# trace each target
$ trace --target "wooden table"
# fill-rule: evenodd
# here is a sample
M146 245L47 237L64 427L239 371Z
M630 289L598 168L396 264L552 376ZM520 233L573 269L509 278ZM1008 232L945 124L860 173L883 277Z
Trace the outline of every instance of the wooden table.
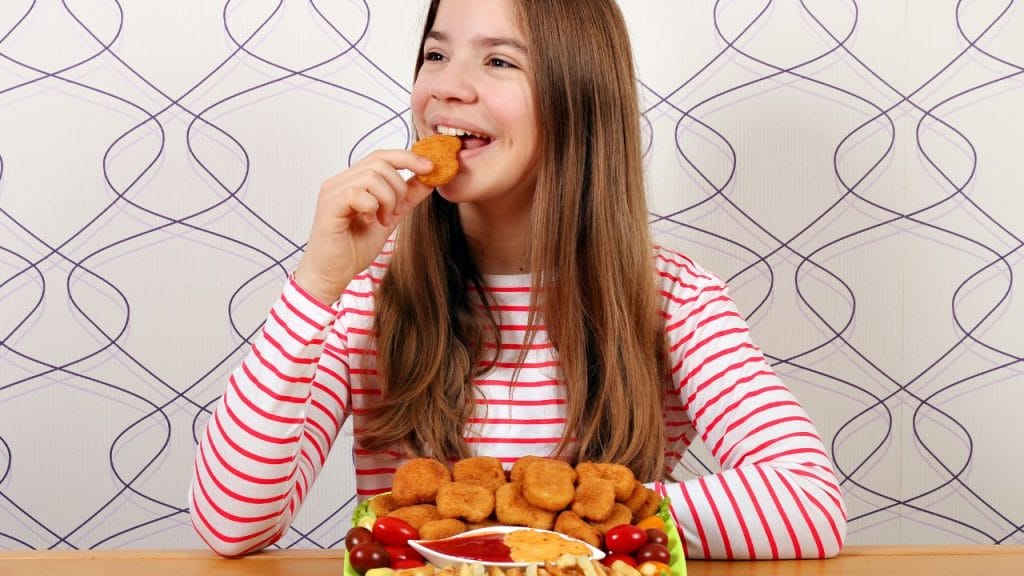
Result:
M240 559L224 559L204 550L143 551L131 550L106 550L102 551L50 551L0 552L0 576L94 576L114 574L135 574L147 576L235 576L260 575L291 576L341 576L343 555L337 550L278 551L259 554ZM688 561L688 575L693 576L718 575L741 576L787 575L902 576L1024 576L1024 546L888 547L854 547L850 546L838 558L827 560L735 562L711 561Z

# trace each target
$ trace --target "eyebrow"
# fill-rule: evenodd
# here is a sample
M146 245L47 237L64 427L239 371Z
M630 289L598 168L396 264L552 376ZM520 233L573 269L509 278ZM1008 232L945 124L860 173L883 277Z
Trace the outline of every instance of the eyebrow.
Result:
M471 43L490 48L497 47L507 47L517 51L525 56L529 55L526 45L518 39L506 37L497 37L477 35L471 38ZM448 37L446 33L434 30L427 33L427 38L439 41L447 41Z

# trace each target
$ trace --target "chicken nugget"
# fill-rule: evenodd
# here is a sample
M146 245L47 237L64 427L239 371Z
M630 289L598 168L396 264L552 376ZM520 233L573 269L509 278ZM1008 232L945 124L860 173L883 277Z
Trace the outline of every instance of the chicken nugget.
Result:
M554 512L559 512L565 509L573 500L575 493L574 483L576 478L576 473L571 466L563 461L551 459L542 459L532 463L526 468L522 482L524 496L529 503L537 507Z
M624 504L632 510L634 514L643 504L647 497L643 483L635 480L632 492L629 497L622 502Z
M511 482L499 487L495 494L496 500L495 511L498 521L507 525L517 525L549 530L553 527L555 513L534 506L527 501L523 495L522 484L517 482Z
M632 513L626 505L619 503L615 503L611 514L605 520L596 522L589 522L589 524L599 532L602 536L612 528L624 524L630 524L632 520Z
M414 458L400 465L393 476L392 495L395 502L402 506L408 506L434 502L439 488L444 484L451 482L451 474L444 464L429 458Z
M493 493L500 486L507 482L505 472L499 459L492 457L472 457L457 461L453 467L453 478L455 482L474 484L486 488Z
M553 530L583 541L597 548L601 548L602 544L602 535L593 527L588 524L578 515L572 511L566 510L557 517Z
M425 523L419 528L418 532L421 539L428 540L433 540L447 538L461 533L466 531L466 524L457 519L451 518L437 520L433 520Z
M466 522L467 530L472 530L496 526L500 526L503 524L493 516L480 522L472 522L474 523Z
M645 499L643 503L633 514L633 519L634 523L647 517L656 514L660 507L663 498L650 488L644 487Z
M392 511L400 507L401 507L394 499L391 493L384 493L373 497L369 503L369 507L373 512L376 517L380 517L385 516Z
M612 513L615 503L615 495L614 488L611 482L602 478L588 477L580 480L576 487L575 494L572 504L572 511L582 518L595 521L605 520Z
M444 485L438 490L436 501L438 511L444 518L460 518L470 522L480 522L490 516L494 509L495 503L494 493L489 489L479 485L461 482L453 482Z
M632 471L624 465L607 463L583 462L575 466L580 478L591 477L597 477L611 481L615 489L616 501L625 502L633 492L636 479Z
M514 462L509 475L510 482L522 482L526 469L534 462L548 460L550 460L550 458L535 456L524 456L519 458Z
M413 144L412 151L431 160L433 164L433 170L427 175L417 175L417 179L426 186L433 188L447 184L456 176L459 166L457 155L462 146L460 137L437 134L419 140Z
M385 516L398 518L406 522L418 530L426 523L431 521L443 519L434 504L419 504L416 505L399 508L390 512Z

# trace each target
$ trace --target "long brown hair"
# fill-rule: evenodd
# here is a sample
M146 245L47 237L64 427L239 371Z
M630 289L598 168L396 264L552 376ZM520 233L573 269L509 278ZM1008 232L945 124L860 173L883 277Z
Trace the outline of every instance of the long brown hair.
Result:
M529 259L532 276L532 327L543 322L559 356L568 402L566 427L557 451L567 459L615 462L629 466L642 480L662 478L665 440L663 406L666 371L663 328L660 320L643 176L637 87L628 32L615 0L518 0L519 21L530 47L529 53L542 138L529 241ZM472 455L462 435L473 408L474 378L487 369L485 341L499 339L495 321L473 304L470 295L484 284L471 258L456 207L435 194L417 208L402 225L388 271L377 293L376 316L378 363L382 394L358 440L364 447L446 458L461 458ZM423 42L432 28L440 0L431 1L415 71L423 64Z

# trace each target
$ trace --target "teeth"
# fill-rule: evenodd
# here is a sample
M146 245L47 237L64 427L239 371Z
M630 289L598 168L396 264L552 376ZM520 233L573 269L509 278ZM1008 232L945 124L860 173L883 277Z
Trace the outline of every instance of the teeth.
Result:
M472 136L481 138L485 138L482 135L459 128L439 125L436 129L439 134L454 136Z

